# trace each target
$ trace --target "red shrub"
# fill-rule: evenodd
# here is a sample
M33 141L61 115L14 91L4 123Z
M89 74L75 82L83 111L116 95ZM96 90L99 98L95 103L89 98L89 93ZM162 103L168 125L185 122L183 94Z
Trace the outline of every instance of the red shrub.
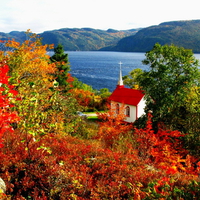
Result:
M11 112L11 108L13 107L13 104L11 102L12 99L17 95L17 91L14 90L12 85L10 85L8 81L9 77L7 74L8 74L9 68L8 66L2 63L0 63L0 139L1 139L2 136L5 132L12 132L13 130L13 129L10 124L17 121L18 119L18 117L16 113L12 111ZM0 141L0 147L2 147L2 145L1 140Z
M156 134L154 132L152 128L151 118L151 114L149 114L147 123L146 128L142 129L135 129L135 137L136 137L139 144L138 149L139 147L139 155L148 163L152 163L155 167L160 168L166 171L167 174L174 174L177 172L186 172L192 174L197 174L196 170L194 168L194 164L196 161L196 159L188 154L188 150L187 152L182 146L180 138L180 137L184 136L178 131L174 131L166 130L159 128L159 129Z

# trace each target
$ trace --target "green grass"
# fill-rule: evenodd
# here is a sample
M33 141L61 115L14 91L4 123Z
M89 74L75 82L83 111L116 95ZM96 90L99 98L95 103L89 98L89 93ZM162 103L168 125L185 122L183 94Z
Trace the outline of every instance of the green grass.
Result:
M87 119L92 122L96 122L101 120L98 119L98 116L88 116ZM99 113L103 113L107 111L96 111L94 112L83 112L83 113L88 115L91 114L96 114L98 112Z
M99 121L98 117L96 116L89 116L86 118L90 121L95 121L93 122L98 121Z
M90 114L103 113L108 112L104 110L97 111L99 110L96 111L85 111L82 113L86 114Z

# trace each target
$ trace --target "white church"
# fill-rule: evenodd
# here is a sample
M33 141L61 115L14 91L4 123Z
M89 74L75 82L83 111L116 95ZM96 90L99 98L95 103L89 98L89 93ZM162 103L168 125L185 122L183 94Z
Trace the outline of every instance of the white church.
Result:
M119 114L119 111L122 106L124 108L125 116L126 116L125 121L130 123L135 121L136 120L146 112L144 110L145 106L145 102L144 97L145 95L143 91L134 89L126 88L125 87L123 83L122 77L121 66L122 63L120 61L120 70L118 83L116 87L116 88L111 95L108 100L111 102L111 109L115 111L115 114Z

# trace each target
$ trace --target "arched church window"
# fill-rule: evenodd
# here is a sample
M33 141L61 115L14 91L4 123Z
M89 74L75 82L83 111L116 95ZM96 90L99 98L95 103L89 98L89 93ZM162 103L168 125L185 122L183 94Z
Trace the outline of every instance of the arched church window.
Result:
M130 107L128 106L126 106L126 116L129 117L130 117Z
M119 109L119 104L116 104L116 114L119 114L120 108Z

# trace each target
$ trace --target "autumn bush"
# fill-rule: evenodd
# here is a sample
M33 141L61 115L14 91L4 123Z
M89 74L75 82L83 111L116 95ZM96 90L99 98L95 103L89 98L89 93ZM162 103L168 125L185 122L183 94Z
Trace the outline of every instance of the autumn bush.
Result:
M0 63L0 148L2 148L4 147L3 143L4 139L4 137L3 137L5 133L11 133L14 131L11 125L12 123L16 123L19 119L17 113L11 110L14 105L13 106L12 100L13 102L17 93L18 92L13 89L14 86L10 85L8 80L9 78L8 74L9 68L9 66L5 64L5 60ZM0 198L2 199L6 198L3 192L2 188L0 188ZM3 159L6 157L5 156L1 151L0 154L1 159Z
M36 141L32 135L22 133L15 131L16 132L4 135L4 147L0 151L5 155L1 160L1 173L3 178L7 184L7 194L13 199L107 199L143 199L178 198L182 198L191 197L191 199L198 199L199 191L199 186L197 172L193 167L185 170L179 168L173 169L161 167L157 164L163 162L163 164L169 167L168 161L160 159L157 163L149 159L140 156L140 147L135 148L131 142L126 143L127 148L126 152L103 147L101 142L79 139L72 136L64 136L53 134L46 135Z
M170 164L165 159L161 160L163 154L157 163L149 159L140 156L140 147L135 148L131 142L126 142L127 150L123 152L103 147L101 142L79 139L72 136L62 136L58 134L51 134L43 136L39 140L35 140L33 136L29 134L21 133L16 130L13 132L4 134L4 146L0 152L5 155L1 159L1 170L2 178L6 181L7 189L7 195L12 199L106 199L157 199L166 197L173 198L191 197L191 199L198 199L199 191L199 184L197 181L197 172L195 169L184 171L180 169L174 171L167 168L159 167L158 163L163 162L167 166Z
M101 96L101 94L96 94L94 90L92 91L87 90L80 88L71 88L69 91L81 106L84 111L92 111L103 110L107 110L107 106L106 105L108 97Z
M45 136L39 141L35 141L33 137L34 136L22 134L15 132L15 133L4 135L4 147L1 152L6 155L1 160L1 172L3 177L7 184L7 194L12 197L12 199L22 198L59 199L90 199L116 199L127 198L135 195L135 190L139 190L139 188L153 177L159 177L163 173L161 172L154 174L143 167L143 163L139 161L134 151L131 151L125 155L119 152L114 152L109 149L104 149L97 145L84 143L83 141L70 136L61 137L54 135ZM139 170L133 170L137 168Z

